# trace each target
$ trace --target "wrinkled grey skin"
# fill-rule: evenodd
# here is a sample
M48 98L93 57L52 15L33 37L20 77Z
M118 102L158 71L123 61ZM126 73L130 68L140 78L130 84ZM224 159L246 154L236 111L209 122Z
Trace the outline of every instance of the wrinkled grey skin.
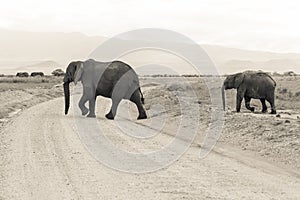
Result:
M91 59L83 62L81 61L72 62L68 65L64 79L65 105L65 114L67 114L69 109L70 99L69 83L74 81L75 85L79 81L81 81L83 86L83 94L79 102L79 107L84 115L88 114L87 117L96 117L95 112L95 104L97 96L101 95L112 99L112 106L110 112L106 114L106 118L111 119L115 117L118 105L122 99L128 99L134 103L135 103L138 109L139 113L138 119L146 119L147 117L146 113L142 105L144 102L143 96L140 89L139 80L137 75L131 67L125 63L120 61L106 62L99 62ZM89 110L85 105L88 100L89 104Z
M275 91L276 83L271 76L266 73L262 72L246 71L246 72L229 75L225 80L223 86L223 90L233 89L237 89L236 106L236 112L240 112L242 100L245 99L245 105L248 110L254 112L255 108L250 106L250 102L252 98L256 99L260 99L262 106L262 111L263 113L267 112L266 100L270 103L271 107L271 114L276 114L275 101ZM223 102L225 102L225 98L223 98Z

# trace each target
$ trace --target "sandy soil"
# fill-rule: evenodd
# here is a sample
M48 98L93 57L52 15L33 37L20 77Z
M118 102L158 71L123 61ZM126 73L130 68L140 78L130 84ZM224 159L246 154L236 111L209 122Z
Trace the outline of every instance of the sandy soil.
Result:
M241 113L234 113L234 91L227 92L228 106L225 128L216 148L203 160L199 159L199 145L209 124L209 118L211 111L210 99L204 82L194 79L189 79L198 96L198 100L189 102L191 89L180 83L174 77L162 80L149 78L141 80L146 99L146 109L151 119L142 122L134 120L137 114L133 105L127 102L122 103L115 121L108 121L103 117L110 107L110 101L104 98L97 98L97 120L112 143L128 151L149 151L161 148L173 138L175 129L181 114L180 107L176 93L183 92L189 105L185 108L190 114L191 121L196 118L193 114L199 108L201 124L197 137L193 144L183 156L170 166L156 172L143 174L131 174L114 170L96 161L94 157L87 151L75 130L74 120L82 116L63 115L63 98L57 99L42 103L21 112L12 118L1 132L0 159L1 166L0 171L0 199L300 199L300 193L299 154L299 106L296 93L300 88L294 88L299 79L290 81L280 79L278 88L288 88L288 92L278 93L278 108L281 118L266 114L250 113L244 109ZM161 115L166 115L166 121L163 128L162 133L148 140L134 139L123 134L118 130L117 125L126 122L129 129L138 126L145 132L153 132L150 126L152 120L160 119ZM122 115L129 105L131 115ZM25 100L30 99L30 95L20 94ZM164 109L157 109L158 102ZM289 96L289 91L294 93Z
M246 109L243 101L242 108L242 113L235 113L235 106L236 90L232 90L226 91L227 101L227 108L225 125L221 136L217 145L226 145L236 147L244 151L245 153L249 151L258 157L292 169L296 171L300 169L300 94L300 77L275 77L277 82L276 101L278 115L262 114L260 100L252 100L251 104L257 108L254 114ZM195 118L193 115L195 109L200 109L200 114L201 126L197 137L195 143L201 144L203 140L204 134L210 124L211 110L211 100L204 79L194 78L187 79L192 88L186 88L186 84L180 83L174 78L167 78L167 80L161 80L157 79L147 79L145 85L156 83L158 85L145 93L148 99L146 107L161 102L169 111L169 116L180 116L180 111L176 94L178 92L183 93L187 98L192 96L190 90L195 91L198 98L197 102L189 100L190 106L185 108L190 113L191 119Z
M61 85L62 81L62 77L48 77L40 78L42 77L26 78L19 78L13 77L9 78L5 77L1 77L0 80L0 131L7 123L11 119L17 114L21 111L39 103L47 101L54 98L59 97L63 95L63 91Z

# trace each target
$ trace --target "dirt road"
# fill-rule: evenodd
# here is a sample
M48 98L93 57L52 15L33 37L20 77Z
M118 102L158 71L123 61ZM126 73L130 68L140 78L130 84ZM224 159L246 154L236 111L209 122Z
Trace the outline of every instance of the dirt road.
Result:
M0 199L140 199L300 199L300 177L289 173L283 169L263 164L257 165L247 165L238 158L244 157L237 152L233 152L235 156L227 156L222 153L211 152L204 160L199 160L199 147L192 145L189 149L180 159L164 169L152 173L140 174L133 174L117 171L105 166L94 159L84 146L74 128L74 119L71 115L63 116L63 99L60 98L34 106L23 112L7 126L1 135L0 158ZM133 142L115 131L113 124L121 120L109 121L104 119L104 114L98 112L98 119L110 131L106 133L111 142L120 145L128 150L143 147L144 143ZM171 136L164 134L162 136L153 138L146 148L150 149L161 148L170 140ZM97 101L98 107L106 107L107 101L101 98Z

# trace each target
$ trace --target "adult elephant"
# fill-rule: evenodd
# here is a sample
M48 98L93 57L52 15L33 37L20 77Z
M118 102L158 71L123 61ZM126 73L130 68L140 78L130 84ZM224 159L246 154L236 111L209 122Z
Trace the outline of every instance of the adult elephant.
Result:
M79 102L79 107L84 115L88 114L87 117L96 117L95 112L95 105L96 97L100 95L112 99L112 105L110 111L105 117L109 119L114 119L118 105L122 99L128 99L136 104L139 114L138 119L146 119L147 116L142 104L144 104L144 99L140 88L138 76L132 68L127 64L121 61L103 62L98 62L89 58L89 60L72 62L68 65L64 79L65 108L65 114L67 114L70 106L70 95L69 84L74 81L75 85L79 81L81 81L83 86L83 94ZM89 110L85 105L88 100L89 102Z
M225 110L225 99L224 90L233 89L237 89L236 106L236 112L240 112L242 100L245 99L245 105L248 110L254 112L255 108L250 106L250 102L252 98L256 99L260 99L262 106L262 111L263 113L267 112L266 99L270 103L271 107L271 114L276 114L275 103L275 91L276 83L272 77L266 73L263 72L248 71L231 75L230 75L225 79L222 90L223 95L223 104Z

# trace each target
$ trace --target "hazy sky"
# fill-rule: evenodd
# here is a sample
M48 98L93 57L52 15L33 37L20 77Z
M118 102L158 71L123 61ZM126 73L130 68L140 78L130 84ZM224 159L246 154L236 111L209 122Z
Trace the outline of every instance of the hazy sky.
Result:
M179 32L188 36L199 43L216 44L246 49L266 50L282 52L300 52L300 28L299 24L300 14L300 1L296 0L286 0L282 1L270 0L174 0L83 0L7 0L1 2L0 13L0 28L32 31L53 32L80 32L90 35L97 35L110 37L125 31L140 28L164 28Z

